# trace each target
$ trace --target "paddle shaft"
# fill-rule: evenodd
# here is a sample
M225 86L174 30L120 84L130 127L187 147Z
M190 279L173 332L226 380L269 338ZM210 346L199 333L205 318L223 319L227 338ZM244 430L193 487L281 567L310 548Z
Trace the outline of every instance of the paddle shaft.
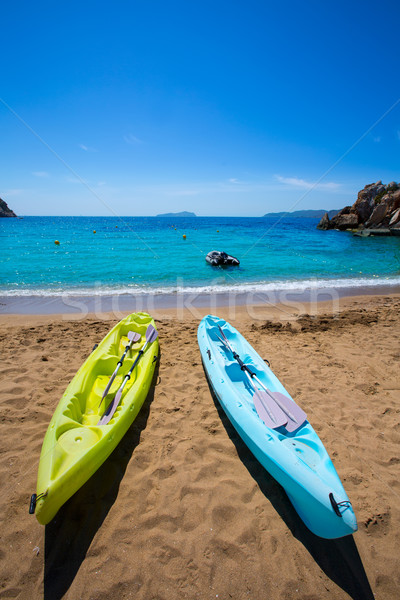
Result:
M129 343L125 348L125 350L123 354L119 360L117 364L117 366L110 379L103 393L101 401L106 397L117 374L119 370L119 369L122 365L127 354L132 347L132 346L137 340L137 335L133 334L132 338ZM138 335L139 339L141 338Z
M134 369L140 358L143 354L149 342L147 341L146 341L142 349L139 350L138 355L135 360L132 366L128 372L125 376L124 380L118 391L122 392L126 384L129 380Z
M255 373L242 361L240 357L236 352L231 346L224 333L221 327L219 326L218 326L221 334L223 337L223 341L232 354L234 358L238 363L240 366L241 370L248 374L251 378L255 377Z
M270 395L260 391L256 386L253 380L255 375L240 358L240 356L232 349L220 326L219 328L223 338L219 338L220 340L228 349L233 355L235 359L239 364L242 370L245 374L254 390L255 397L261 405L262 408L258 408L256 403L256 409L259 415L268 426L275 428L285 424L287 422L286 411L283 411L281 407L276 403L273 397L274 405L279 412L279 414L270 407L266 401L266 399L271 399ZM264 410L267 414L270 422L267 422L262 412Z
M230 345L221 327L218 326L220 331L223 338L222 340L228 348L237 362L240 366L242 371L244 371L254 385L253 377L257 382L264 390L268 395L279 407L295 424L300 425L299 421L296 418L286 405L284 404L273 394L268 389L251 369L242 361L240 357ZM264 402L263 405L267 408Z
M138 355L135 360L131 368L124 378L123 382L119 388L113 400L103 415L97 425L104 425L108 423L111 419L114 414L119 403L121 399L123 390L126 384L129 380L134 369L140 358L143 354L148 344L154 341L158 336L156 329L150 325L146 332L146 341L142 348L139 350Z

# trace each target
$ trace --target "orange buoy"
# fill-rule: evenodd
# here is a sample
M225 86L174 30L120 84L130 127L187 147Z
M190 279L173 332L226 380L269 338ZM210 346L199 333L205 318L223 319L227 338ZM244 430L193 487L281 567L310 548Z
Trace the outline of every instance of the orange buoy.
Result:
M96 232L96 230L93 230L94 235Z
M186 239L186 235L184 233L183 235L183 239Z
M54 241L55 245L60 245L60 244L59 240L56 240Z

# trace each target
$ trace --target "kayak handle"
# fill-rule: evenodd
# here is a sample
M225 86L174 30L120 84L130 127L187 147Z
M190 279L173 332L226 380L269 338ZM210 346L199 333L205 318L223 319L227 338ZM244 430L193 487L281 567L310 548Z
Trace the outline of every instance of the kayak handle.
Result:
M47 496L48 491L38 495L34 493L31 497L30 502L29 510L29 514L34 514L35 512L36 505L38 500L46 496Z
M333 493L329 493L329 499L331 503L333 509L336 515L342 518L342 514L340 510L341 505L342 506L349 507L351 506L351 501L347 500L337 503L333 495Z
M37 500L37 496L36 494L32 494L30 501L29 512L29 514L34 514L35 512L36 504Z

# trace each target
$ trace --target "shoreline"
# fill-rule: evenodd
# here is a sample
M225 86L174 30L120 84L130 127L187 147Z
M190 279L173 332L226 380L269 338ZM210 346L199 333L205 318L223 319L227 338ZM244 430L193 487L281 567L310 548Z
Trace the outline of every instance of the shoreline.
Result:
M394 296L400 293L400 285L379 284L372 286L342 287L319 287L295 290L277 289L267 293L263 291L239 292L203 292L199 293L183 292L167 294L150 294L83 295L59 295L49 296L37 295L5 296L0 294L0 316L13 315L57 315L83 318L90 315L99 315L111 313L117 316L140 311L159 313L174 311L177 317L188 311L195 315L196 311L206 309L239 309L245 307L263 306L276 308L286 306L291 311L297 308L295 312L299 315L299 305L319 305L323 303L340 304L344 298L350 298L389 295Z

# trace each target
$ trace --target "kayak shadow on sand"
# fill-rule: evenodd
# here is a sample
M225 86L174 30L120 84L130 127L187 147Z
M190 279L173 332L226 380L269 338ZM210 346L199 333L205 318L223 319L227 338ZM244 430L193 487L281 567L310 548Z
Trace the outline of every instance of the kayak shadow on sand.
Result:
M282 487L264 468L254 456L234 428L220 404L212 388L205 372L205 376L215 405L223 425L229 437L235 446L239 457L265 496L293 534L304 546L319 566L330 579L341 588L354 600L375 600L353 536L348 536L333 540L321 538L312 533L303 522L295 510Z
M155 387L159 374L160 352L148 395L135 420L125 435L110 456L94 474L59 510L56 516L45 528L44 600L57 600L62 598L71 585L84 559L92 541L117 497L120 484L124 476L128 464L146 426L150 411L150 407L154 397Z

